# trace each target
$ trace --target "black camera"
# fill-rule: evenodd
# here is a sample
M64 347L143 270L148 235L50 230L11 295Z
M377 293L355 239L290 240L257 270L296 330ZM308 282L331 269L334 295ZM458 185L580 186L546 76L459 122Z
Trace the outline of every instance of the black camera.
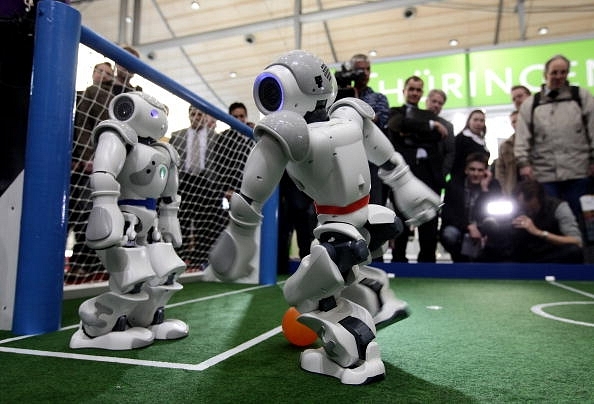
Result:
M340 71L335 71L335 76L337 83L339 89L349 87L355 82L364 79L366 74L364 69L353 69L345 64L342 64Z
M508 199L491 200L486 204L482 219L479 224L479 230L484 234L491 236L498 232L500 233L507 234L512 228L512 221L516 214L517 207L513 201Z

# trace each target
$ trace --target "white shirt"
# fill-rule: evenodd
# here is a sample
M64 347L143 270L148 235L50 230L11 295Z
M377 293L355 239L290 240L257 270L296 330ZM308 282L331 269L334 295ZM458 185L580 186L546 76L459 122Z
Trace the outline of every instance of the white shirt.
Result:
M195 174L199 174L204 169L205 165L207 149L208 133L207 128L203 127L196 131L192 128L187 128L187 146L185 166L186 171Z

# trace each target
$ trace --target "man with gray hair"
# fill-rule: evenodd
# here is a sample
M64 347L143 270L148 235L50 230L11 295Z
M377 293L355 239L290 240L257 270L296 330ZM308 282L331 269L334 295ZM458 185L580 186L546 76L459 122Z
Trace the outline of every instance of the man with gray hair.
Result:
M519 110L514 147L514 152L520 177L538 180L543 186L547 194L567 201L576 217L581 218L580 196L591 193L594 170L594 99L587 88L571 86L568 81L571 63L564 55L555 55L546 62L544 72L545 83L539 92L531 96L523 102Z

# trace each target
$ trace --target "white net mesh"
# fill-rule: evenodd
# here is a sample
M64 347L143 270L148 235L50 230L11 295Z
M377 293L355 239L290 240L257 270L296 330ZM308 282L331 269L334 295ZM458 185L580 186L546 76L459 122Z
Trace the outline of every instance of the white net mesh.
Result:
M183 244L177 250L179 255L188 265L188 272L201 270L207 265L209 249L228 222L228 199L233 191L239 190L244 165L250 150L254 144L253 140L237 131L220 124L216 125L214 118L202 113L192 115L188 113L188 104L179 99L159 100L169 107L169 115L185 116L185 123L178 120L176 129L170 118L168 125L174 129L161 141L170 141L181 156L179 193L182 199L178 216L182 230ZM65 284L75 284L107 280L109 276L94 251L85 245L85 233L87 220L92 204L90 197L89 175L92 171L92 162L94 151L91 136L93 128L101 121L108 118L108 104L118 93L142 89L136 86L125 86L112 84L108 65L96 65L93 70L105 79L103 83L90 85L77 93L69 207L69 234L65 265ZM188 162L191 156L199 152L203 153L202 169L191 171ZM187 141L190 137L197 139L195 132L179 128L179 124L189 127L192 116L196 119L193 126L200 133L204 134L204 141ZM136 76L130 81L143 83L142 78ZM200 148L190 147L189 142L193 145L200 144ZM145 91L159 99L159 95Z

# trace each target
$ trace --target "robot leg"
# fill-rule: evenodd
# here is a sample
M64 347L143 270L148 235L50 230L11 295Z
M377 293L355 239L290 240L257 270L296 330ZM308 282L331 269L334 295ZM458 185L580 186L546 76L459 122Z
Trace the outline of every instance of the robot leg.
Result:
M367 266L361 266L359 272L360 276L360 280L344 289L341 296L359 304L367 309L373 317L375 324L378 329L409 317L408 305L405 301L398 299L390 288L388 276L383 270Z
M121 247L113 247L105 250L98 250L97 253L110 275L109 287L110 291L84 302L79 309L79 314L81 321L79 329L71 338L70 347L74 349L87 347L114 350L123 350L141 347L151 344L155 338L148 329L137 327L130 327L129 316L136 306L148 300L150 296L145 292L141 291L142 284L154 274L151 269L149 258L144 247L125 248Z
M327 251L323 246L319 245L312 246L310 255L303 258L297 270L292 276L288 278L283 289L284 296L287 302L301 313L312 311L317 309L321 299L338 293L344 288L345 282L337 266L332 260Z
M184 321L173 319L165 319L165 306L173 294L184 287L175 280L186 269L186 265L174 251L172 244L168 243L155 243L146 246L152 267L156 275L144 284L142 290L148 294L148 300L136 306L130 315L129 320L131 324L148 328L153 334L155 339L161 340L170 339L178 339L188 335L189 327Z
M80 327L72 336L70 342L70 348L74 349L83 348L96 348L112 350L125 350L143 347L151 344L154 339L153 333L145 328L137 327L130 327L127 321L127 314L138 304L149 299L146 292L124 295L112 292L108 292L86 301L79 307L79 315L81 319Z
M342 383L355 385L364 384L383 379L385 375L385 366L381 359L379 347L375 339L376 331L372 317L366 309L346 299L340 298L327 300L325 303L332 302L336 305L329 310L319 310L301 315L297 320L316 332L322 343L322 347L314 349L308 349L301 353L300 364L303 369L310 372L329 375L340 379Z
M303 369L311 372L329 375L339 378L344 384L362 384L384 377L385 368L381 359L375 336L376 330L372 316L365 308L343 298L335 298L344 287L345 282L340 271L329 255L325 247L318 245L312 247L311 254L303 259L295 274L288 279L283 290L286 301L302 313L297 320L306 325L317 333L323 344L322 348L306 350L301 354L300 363Z

